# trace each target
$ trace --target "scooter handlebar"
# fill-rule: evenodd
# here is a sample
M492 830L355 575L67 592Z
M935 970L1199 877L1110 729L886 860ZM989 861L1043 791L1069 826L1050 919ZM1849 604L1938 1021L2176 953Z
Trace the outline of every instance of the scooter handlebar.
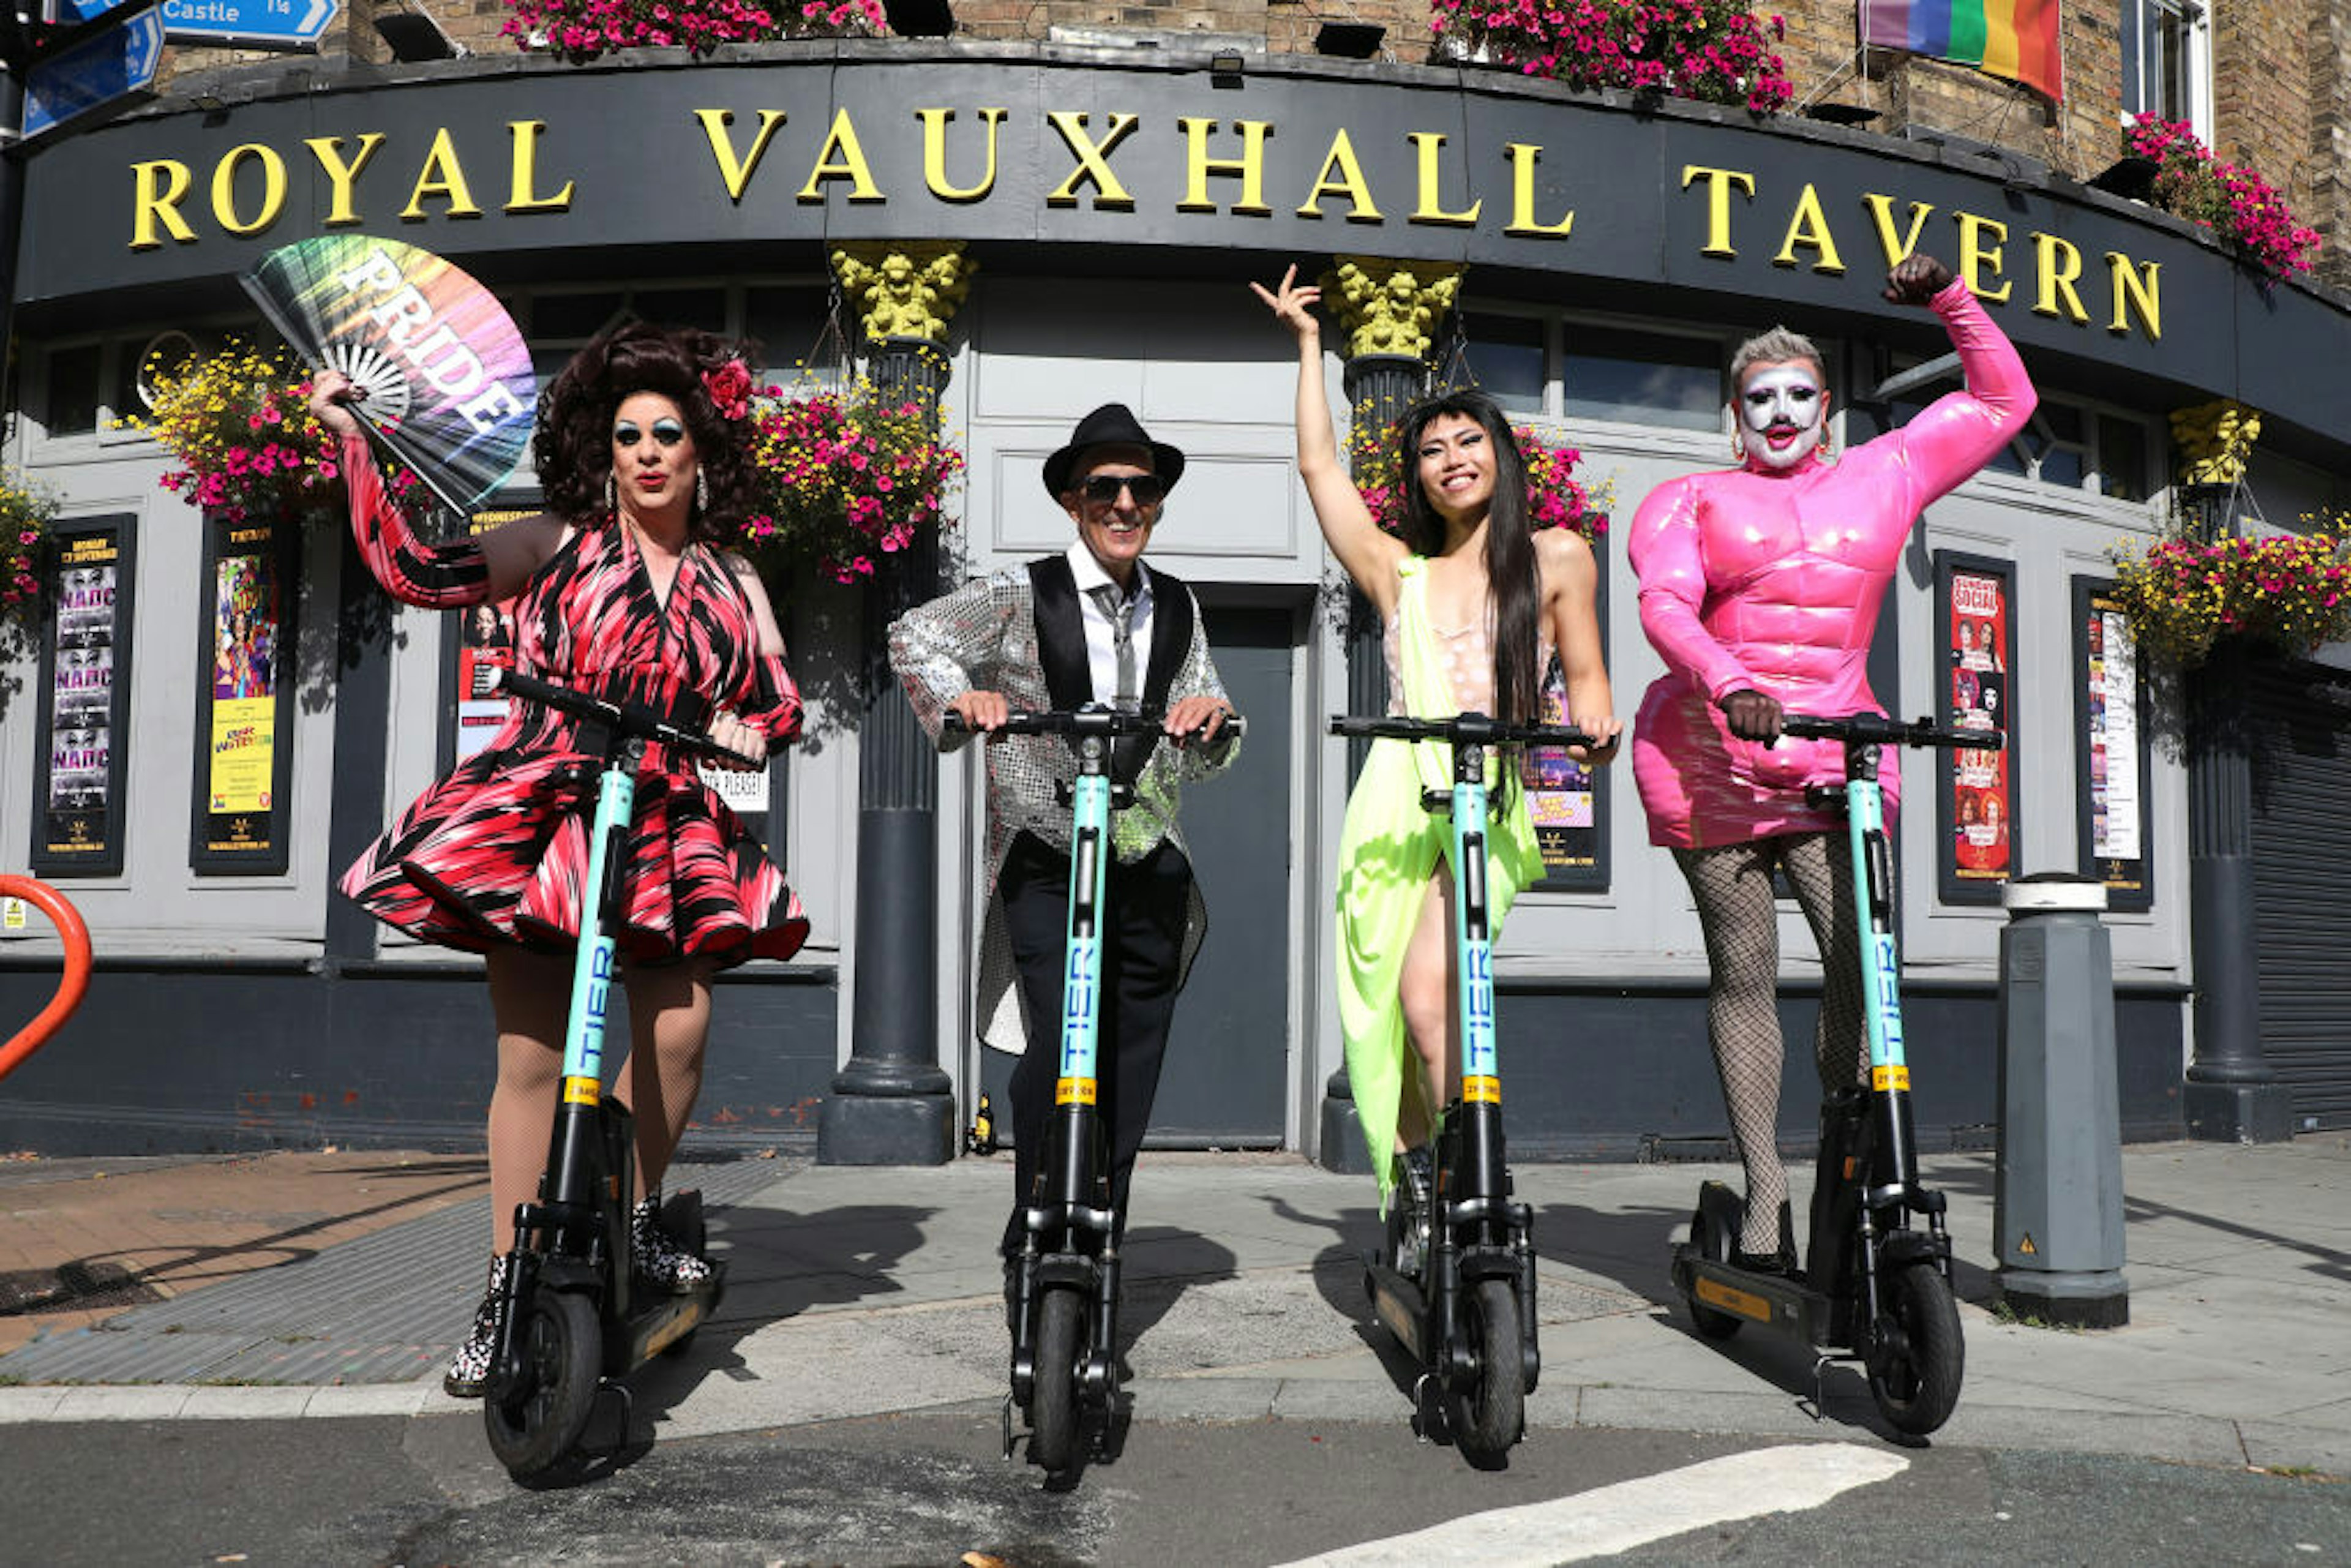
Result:
M1792 737L1840 741L1849 745L1866 744L1995 750L2002 748L2003 737L1997 729L1979 729L1940 725L1926 717L1907 723L1870 712L1835 716L1784 713L1782 721L1782 732Z
M505 694L530 704L552 708L587 722L607 725L616 737L635 737L656 743L678 754L719 762L739 763L765 768L767 760L738 753L721 746L705 735L675 726L646 706L633 702L618 704L486 662L474 664L473 695L477 700Z
M1090 706L1077 710L1011 710L998 732L1006 734L1123 737L1163 733L1164 710L1149 709L1131 711ZM972 731L961 713L949 708L942 714L941 728L952 734ZM1246 721L1241 715L1227 709L1218 734L1238 737L1246 732Z
M1551 747L1593 745L1593 737L1572 727L1547 725L1512 725L1474 712L1437 720L1386 716L1332 716L1329 730L1335 736L1422 741L1442 741L1458 745L1521 745Z

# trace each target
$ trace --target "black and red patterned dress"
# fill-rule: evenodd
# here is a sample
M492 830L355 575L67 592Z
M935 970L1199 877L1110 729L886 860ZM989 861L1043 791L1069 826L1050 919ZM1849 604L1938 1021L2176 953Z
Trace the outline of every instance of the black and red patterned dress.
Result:
M428 942L476 953L507 944L567 954L574 950L587 894L589 839L601 758L580 750L578 721L518 701L493 741L422 794L343 875L341 890L379 919ZM779 658L761 653L750 603L733 574L706 544L687 549L664 605L624 529L609 525L576 528L513 602L517 665L526 673L615 700L635 700L698 730L718 708L733 711L779 746L799 729L800 698ZM699 956L726 966L755 957L789 958L810 929L799 901L763 847L694 769L656 745L645 749L626 847L622 920L613 935L625 956L644 963ZM468 572L404 536L367 474L354 473L354 519L362 552L395 597L442 606L486 598L486 573L466 599Z

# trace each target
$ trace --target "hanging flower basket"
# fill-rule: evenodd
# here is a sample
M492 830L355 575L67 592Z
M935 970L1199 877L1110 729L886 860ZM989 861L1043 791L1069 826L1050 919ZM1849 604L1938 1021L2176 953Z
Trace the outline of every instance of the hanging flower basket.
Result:
M1762 20L1734 0L1432 0L1432 24L1439 57L1554 80L1579 90L1611 89L1739 105L1763 114L1785 110L1794 96L1784 61L1771 46L1785 34L1781 16Z
M880 0L776 0L772 5L752 0L507 0L511 14L500 30L523 51L552 54L569 63L580 64L623 48L683 47L698 58L723 45L789 39L876 36L887 30Z
M161 485L204 511L235 523L254 518L339 521L346 505L338 444L308 410L309 379L283 348L264 352L232 339L215 352L194 356L170 369L151 361L141 374L150 391L151 414L124 416L116 425L147 432L182 465L162 475ZM397 467L386 476L390 493L405 507L422 509L423 489L413 476Z
M743 524L739 547L772 572L808 567L841 584L871 580L923 538L953 526L947 501L966 465L962 452L934 430L933 410L921 399L887 397L862 380L844 392L811 388L791 396L771 386L754 408L753 456L760 476L761 505Z
M2154 164L2147 197L2154 205L2208 227L2273 278L2307 271L2322 239L2315 230L2297 223L2281 193L2252 170L2219 161L2186 124L2142 113L2124 131L2125 154Z
M2325 532L2261 538L2232 538L2208 541L2180 533L2162 538L2139 555L2117 554L2116 598L2130 622L2138 645L2152 657L2184 670L2201 664L2223 639L2238 638L2296 656L2351 635L2351 540L2338 528L2345 519L2315 519L2334 525Z
M31 632L43 588L42 570L52 525L60 507L56 497L32 487L19 473L0 471L0 650L20 650Z
M1613 480L1590 487L1573 476L1582 455L1576 448L1551 444L1529 427L1513 426L1527 470L1529 518L1531 528L1570 528L1592 540L1605 533L1614 497ZM1393 534L1402 529L1405 502L1395 425L1374 428L1367 420L1358 419L1350 436L1349 455L1356 486L1379 526Z

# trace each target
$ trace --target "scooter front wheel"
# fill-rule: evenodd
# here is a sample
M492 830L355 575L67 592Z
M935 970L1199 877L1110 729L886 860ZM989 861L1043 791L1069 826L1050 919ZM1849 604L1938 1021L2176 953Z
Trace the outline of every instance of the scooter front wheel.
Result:
M489 1448L516 1480L528 1482L555 1469L575 1448L588 1421L601 1381L601 1345L598 1315L591 1302L574 1291L536 1291L514 1334L521 1360L521 1379L503 1400L494 1396L484 1402Z
M1518 1299L1508 1280L1482 1280L1462 1302L1461 1324L1476 1370L1468 1387L1449 1393L1447 1418L1458 1448L1474 1461L1488 1464L1503 1457L1523 1434L1524 1376Z
M1031 1409L1029 1458L1050 1475L1063 1475L1071 1469L1078 1446L1080 1362L1084 1348L1085 1301L1078 1291L1067 1285L1046 1287L1038 1309L1040 1321Z
M1899 1269L1885 1283L1886 1310L1874 1326L1865 1359L1870 1391L1883 1416L1897 1429L1910 1436L1924 1436L1942 1427L1956 1406L1962 1379L1964 1354L1959 1318L1949 1286L1934 1265L1921 1261Z

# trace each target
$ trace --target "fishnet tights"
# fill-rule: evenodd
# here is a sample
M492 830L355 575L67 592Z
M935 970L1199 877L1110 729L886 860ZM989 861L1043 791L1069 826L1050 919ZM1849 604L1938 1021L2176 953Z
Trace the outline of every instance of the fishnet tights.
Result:
M1787 876L1823 958L1824 983L1813 1053L1823 1092L1861 1082L1866 1058L1854 882L1847 843L1842 835L1823 832L1779 835L1713 849L1673 851L1696 899L1711 971L1708 1014L1709 1038L1747 1186L1740 1249L1771 1254L1781 1247L1780 1210L1789 1193L1775 1139L1783 1047L1777 1011L1778 936L1771 873L1775 863Z

